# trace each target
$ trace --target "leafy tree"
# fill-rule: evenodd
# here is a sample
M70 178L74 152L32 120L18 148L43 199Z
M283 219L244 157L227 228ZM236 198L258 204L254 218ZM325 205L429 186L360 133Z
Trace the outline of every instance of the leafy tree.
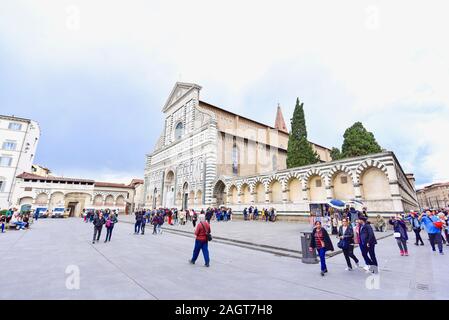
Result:
M343 158L343 156L339 148L333 147L330 152L330 157L331 155L332 160L338 160Z
M295 109L291 121L291 131L289 137L287 152L287 167L289 168L307 165L317 163L320 159L316 152L313 150L311 145L307 139L307 132L304 113L303 103L299 103L299 98L297 98L296 103Z
M344 134L344 141L342 147L342 157L344 158L360 156L381 152L382 152L382 149L376 140L373 133L366 130L361 122L357 122L347 129Z

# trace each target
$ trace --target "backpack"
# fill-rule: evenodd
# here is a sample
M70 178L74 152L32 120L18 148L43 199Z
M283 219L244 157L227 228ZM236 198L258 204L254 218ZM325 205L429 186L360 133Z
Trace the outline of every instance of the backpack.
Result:
M106 227L109 228L111 227L112 223L112 222L109 218L106 222Z

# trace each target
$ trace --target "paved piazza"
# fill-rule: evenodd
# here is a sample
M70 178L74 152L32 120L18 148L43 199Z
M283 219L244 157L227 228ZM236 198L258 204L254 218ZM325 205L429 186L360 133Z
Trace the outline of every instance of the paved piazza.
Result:
M210 242L211 268L203 268L201 255L195 266L188 263L193 248L192 225L173 227L177 230L165 230L162 235L153 236L149 227L145 236L133 234L132 217L120 217L122 221L115 226L111 243L103 243L105 233L98 244L91 245L93 227L77 218L59 219L42 219L32 225L32 229L25 231L8 231L0 236L0 270L11 270L2 277L0 299L239 299L449 299L449 294L443 280L449 270L449 255L432 254L428 243L423 247L416 247L410 242L410 257L400 257L394 239L385 232L376 249L381 271L378 276L370 276L360 270L349 272L344 270L346 265L342 254L335 255L327 260L329 272L324 278L319 275L319 265L304 265L299 258L269 252L262 251L257 247L243 247L238 243L227 242L225 238L261 244L269 243L280 249L290 249L299 244L299 230L308 229L306 225L294 223L272 223L233 221L226 223L212 223L212 231L219 240ZM66 289L67 279L73 276L73 265L80 270L80 289ZM361 255L358 248L354 251L360 259ZM202 284L208 290L197 290Z

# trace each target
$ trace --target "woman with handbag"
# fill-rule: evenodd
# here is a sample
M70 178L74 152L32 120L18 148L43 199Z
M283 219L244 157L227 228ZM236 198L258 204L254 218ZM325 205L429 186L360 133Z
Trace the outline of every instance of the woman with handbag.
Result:
M346 271L352 271L352 265L350 259L351 258L353 259L357 267L359 267L359 261L353 252L354 248L354 231L352 227L349 223L347 218L342 218L342 226L339 227L338 236L340 240L337 245L338 247L342 249L345 258L347 263Z
M407 239L408 241L407 228L405 222L403 221L401 216L399 215L395 215L397 216L393 217L389 220L389 224L393 226L394 230L394 236L400 250L400 255L403 256L408 256Z
M205 266L208 267L210 266L210 261L208 247L208 242L212 240L210 224L205 220L205 215L200 213L199 217L199 224L196 226L195 235L196 236L194 249L192 258L188 261L192 264L195 264L201 250L203 253L205 262Z
M334 247L327 231L322 226L320 221L316 221L315 226L312 232L310 245L309 250L312 251L316 249L320 258L321 270L321 276L328 272L325 260L325 254L327 250L334 251Z

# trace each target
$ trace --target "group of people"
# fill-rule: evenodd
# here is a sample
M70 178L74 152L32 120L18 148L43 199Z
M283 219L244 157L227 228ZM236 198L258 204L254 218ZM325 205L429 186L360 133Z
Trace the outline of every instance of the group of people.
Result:
M0 225L1 233L4 233L7 225L11 226L19 230L24 230L29 228L32 221L31 216L31 212L27 211L28 212L20 212L16 209L11 208L11 209L5 211L4 214L0 215Z
M392 226L394 238L398 246L400 256L409 256L407 244L408 239L408 230L407 223L410 223L416 239L414 244L423 246L424 242L420 234L423 229L428 233L428 239L432 249L435 253L437 246L440 255L444 255L443 248L443 244L449 245L449 212L445 210L432 210L426 209L420 213L411 210L408 214L397 214L389 219L388 224ZM367 272L378 273L378 264L376 256L375 249L377 242L373 227L368 220L368 216L366 211L360 212L356 215L346 215L342 217L340 225L335 233L338 239L337 245L342 251L346 261L347 265L345 269L349 271L353 270L351 259L353 260L357 267L360 267L359 260L354 253L354 246L358 243L365 264L364 268ZM327 251L334 251L334 247L329 234L323 226L322 221L318 220L314 222L309 248L310 251L316 250L317 254L320 258L321 275L323 276L328 272L325 259L325 255ZM378 214L374 223L376 231L383 231L386 226L385 221L380 219ZM331 232L334 233L334 227Z
M83 210L83 218L86 223L91 222L94 227L94 231L93 235L92 244L95 244L95 242L99 242L103 227L104 225L106 229L106 236L104 242L111 242L112 233L114 226L118 221L118 214L116 210L111 210L107 209L105 210L97 210L93 211L89 210L90 211Z
M251 206L248 208L244 207L243 212L244 221L255 220L259 220L259 215L261 220L262 221L269 222L275 222L276 220L276 211L273 207L269 209L263 207L260 213L256 205L256 207Z

